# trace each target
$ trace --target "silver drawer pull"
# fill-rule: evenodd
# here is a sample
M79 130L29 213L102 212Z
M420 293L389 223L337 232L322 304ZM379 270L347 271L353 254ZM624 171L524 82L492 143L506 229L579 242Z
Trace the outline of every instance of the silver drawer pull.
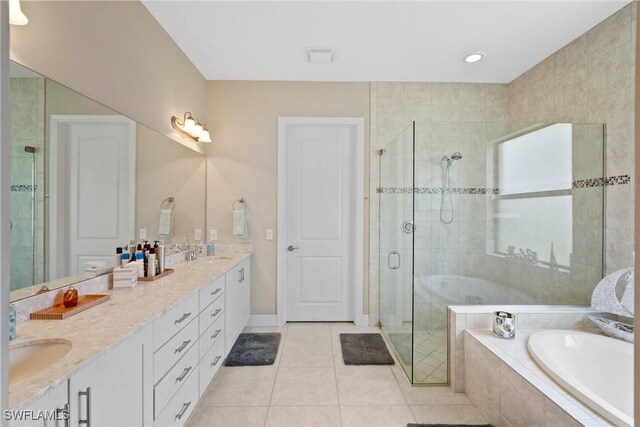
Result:
M223 309L216 309L211 315L211 317L214 317L218 315L222 310Z
M221 355L218 355L215 359L211 364L210 366L212 367L216 365L217 365L217 364L221 358Z
M211 336L211 340L213 340L220 334L222 330L221 329L217 329L219 330L216 330L214 334Z
M183 404L183 406L180 412L175 416L175 420L180 420L184 415L190 406L192 402L190 401L188 402Z
M192 313L190 312L183 314L180 318L174 321L174 324L179 324L181 323L189 317Z
M212 291L210 295L212 296L218 294L221 290L221 288L219 288L215 289L213 292Z
M182 382L186 377L192 368L193 367L188 367L187 369L186 367L180 376L176 378L176 382Z
M174 353L179 353L181 352L190 344L191 340L186 340L188 341L185 341L176 349Z

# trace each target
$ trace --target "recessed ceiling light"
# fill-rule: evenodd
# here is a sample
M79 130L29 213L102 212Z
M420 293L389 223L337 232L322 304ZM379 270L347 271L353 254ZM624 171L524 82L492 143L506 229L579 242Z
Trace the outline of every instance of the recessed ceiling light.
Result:
M486 56L483 52L475 52L469 54L464 57L464 62L469 63L473 63L477 62L481 60Z

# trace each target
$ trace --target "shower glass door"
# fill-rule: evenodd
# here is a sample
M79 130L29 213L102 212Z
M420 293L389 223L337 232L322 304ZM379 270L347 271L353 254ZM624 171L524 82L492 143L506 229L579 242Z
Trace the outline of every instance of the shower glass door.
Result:
M382 331L408 377L413 381L413 274L414 246L413 242L414 220L414 175L415 123L412 123L379 151L379 171L380 175L378 188L379 204L379 236L380 320Z

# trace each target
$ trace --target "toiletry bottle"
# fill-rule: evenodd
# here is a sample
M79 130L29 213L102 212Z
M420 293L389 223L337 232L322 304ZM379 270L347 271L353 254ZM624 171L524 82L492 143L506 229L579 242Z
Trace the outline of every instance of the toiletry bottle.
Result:
M156 276L156 271L157 267L155 250L152 246L152 248L150 248L147 257L147 277L152 277Z
M144 277L145 273L145 271L144 254L141 252L136 254L137 274L138 277Z
M131 240L128 246L128 251L130 255L130 261L133 261L135 257L136 245L134 240Z
M121 247L117 247L116 249L115 262L115 267L118 267L122 266L122 255L123 251Z
M123 249L122 253L120 257L121 261L120 266L124 265L131 261L131 254L128 250L127 247L123 247ZM126 255L126 259L125 261L125 257Z
M161 274L163 273L165 268L164 266L165 260L164 261L165 254L165 250L164 245L159 245L159 241L155 241L154 247L155 251L158 268L157 269L157 274Z

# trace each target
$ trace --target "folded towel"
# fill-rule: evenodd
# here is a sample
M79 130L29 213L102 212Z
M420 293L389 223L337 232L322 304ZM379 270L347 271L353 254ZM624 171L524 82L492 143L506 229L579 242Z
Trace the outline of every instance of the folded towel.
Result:
M242 210L233 210L233 234L237 236L247 237L247 231L246 210L244 209Z
M161 210L159 225L159 235L171 235L173 211L172 210L162 209Z

